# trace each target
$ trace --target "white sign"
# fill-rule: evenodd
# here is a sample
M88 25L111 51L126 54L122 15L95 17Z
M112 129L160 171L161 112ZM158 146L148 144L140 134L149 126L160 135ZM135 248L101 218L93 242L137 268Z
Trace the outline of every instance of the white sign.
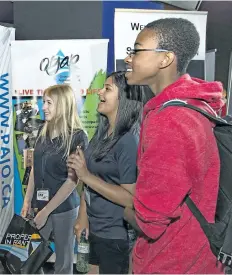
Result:
M56 84L69 83L75 91L80 89L84 96L94 76L100 68L105 70L107 62L107 56L108 40L101 39L91 40L86 39L84 40L55 40L33 41L16 41L12 44L11 51L13 63L12 64L13 86L13 96L42 96L45 88Z
M199 33L200 37L200 45L198 54L193 58L196 60L204 60L205 58L206 31L207 12L188 11L184 11L152 10L137 10L119 9L115 10L114 32L115 54L115 60L122 60L126 58L127 47L134 48L134 43L139 32L149 23L155 20L166 18L183 18L188 20L192 22L196 27ZM116 67L116 61L115 64Z
M0 210L0 242L10 222L14 212L14 184L13 177L14 173L13 166L13 122L12 118L13 110L12 112L11 89L10 60L10 45L11 41L15 39L15 29L6 27L0 26L0 199L1 203Z

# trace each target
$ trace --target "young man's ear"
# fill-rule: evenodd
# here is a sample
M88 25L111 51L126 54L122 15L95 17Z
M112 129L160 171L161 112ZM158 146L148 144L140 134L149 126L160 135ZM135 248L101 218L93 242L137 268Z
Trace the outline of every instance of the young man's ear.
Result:
M175 54L172 52L169 52L165 53L165 54L164 58L161 63L161 67L159 68L165 68L171 65L175 59Z

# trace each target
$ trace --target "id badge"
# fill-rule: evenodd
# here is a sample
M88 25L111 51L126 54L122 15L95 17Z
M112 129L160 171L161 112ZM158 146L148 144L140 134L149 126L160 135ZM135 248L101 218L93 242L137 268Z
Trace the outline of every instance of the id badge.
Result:
M49 189L37 189L37 201L47 201L45 202L49 201Z
M89 188L84 187L85 199L88 205L89 207L90 205L90 193L88 189Z

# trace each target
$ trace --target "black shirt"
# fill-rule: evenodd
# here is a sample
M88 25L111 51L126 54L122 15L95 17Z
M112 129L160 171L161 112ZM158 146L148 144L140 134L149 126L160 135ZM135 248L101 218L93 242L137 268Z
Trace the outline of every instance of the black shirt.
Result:
M48 202L38 202L36 199L36 193L37 189L49 189L49 200L51 200L66 180L68 175L68 170L66 162L67 158L63 158L64 150L59 150L60 145L62 141L60 137L55 137L52 141L48 138L44 139L46 140L42 144L40 138L36 143L34 151L34 182L35 186L34 195L33 201L35 205L40 211ZM80 199L75 189L65 201L51 213L59 213L68 211L77 207L80 203ZM88 142L87 136L83 130L80 130L73 134L70 152L71 153L75 152L77 146L80 145L84 151L87 148Z
M91 158L91 154L90 149L87 149L85 153L87 164L89 171L109 184L117 185L124 184L132 184L136 182L137 171L136 170L137 146L137 138L131 133L125 133L101 161L97 162ZM103 238L112 239L127 239L127 231L123 219L124 207L118 205L108 200L90 188L88 188L90 195L90 205L88 205L88 201L86 197L87 211L89 218L91 233Z

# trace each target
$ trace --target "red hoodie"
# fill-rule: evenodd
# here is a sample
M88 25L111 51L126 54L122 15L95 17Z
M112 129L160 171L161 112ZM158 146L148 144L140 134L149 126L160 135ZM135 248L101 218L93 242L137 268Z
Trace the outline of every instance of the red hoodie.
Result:
M164 102L173 99L188 99L189 103L202 108L212 113L211 109L204 106L198 99L206 101L215 111L219 111L223 105L222 96L222 85L218 82L209 83L198 79L192 78L186 74L181 77L174 83L166 88L162 92L147 103L144 110L144 120L142 125L138 158L139 175L137 180L134 204L136 213L136 219L139 226L148 238L144 237L139 237L135 246L133 254L133 270L134 274L160 273L173 274L182 273L209 274L222 273L221 269L216 268L216 259L210 250L209 243L197 221L183 201L187 194L191 193L191 197L209 222L214 222L215 211L218 191L220 163L216 141L212 130L213 124L202 115L192 110L182 107L168 107L160 112L158 111Z

